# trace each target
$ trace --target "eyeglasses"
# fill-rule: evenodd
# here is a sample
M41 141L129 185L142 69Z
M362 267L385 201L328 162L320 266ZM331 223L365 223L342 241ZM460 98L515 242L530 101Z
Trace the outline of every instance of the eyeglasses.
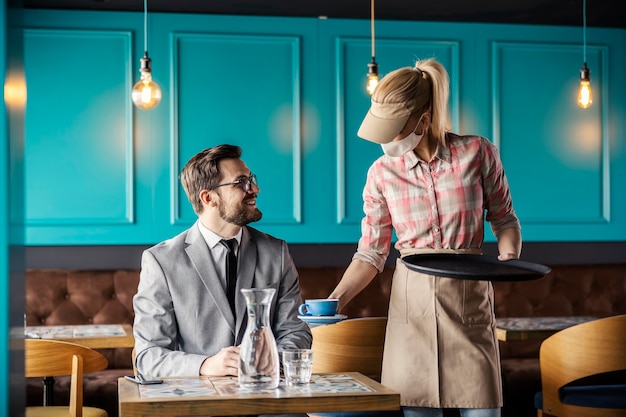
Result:
M250 192L252 185L258 186L257 178L255 174L252 174L248 177L243 177L235 181L227 183L217 185L214 189L225 186L232 185L237 185L246 193Z

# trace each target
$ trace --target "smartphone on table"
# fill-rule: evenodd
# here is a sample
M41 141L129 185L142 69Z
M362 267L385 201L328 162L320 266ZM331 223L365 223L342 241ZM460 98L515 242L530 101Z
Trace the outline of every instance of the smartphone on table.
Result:
M136 383L142 385L148 385L159 384L163 383L163 379L149 378L143 377L143 376L139 374L137 375L129 375L125 376L125 379Z

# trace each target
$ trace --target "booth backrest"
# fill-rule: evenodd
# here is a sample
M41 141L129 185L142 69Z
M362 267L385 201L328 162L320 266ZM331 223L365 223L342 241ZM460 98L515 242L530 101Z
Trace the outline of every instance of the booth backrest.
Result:
M140 270L39 270L26 271L26 304L27 324L32 325L96 324L133 324L132 296L136 293ZM552 266L552 272L544 278L535 281L494 283L496 317L588 315L601 317L626 313L626 264L605 265ZM538 355L540 342L534 341L501 343L503 377L508 388L505 399L511 408L527 407L534 413L532 398L540 385ZM117 377L132 373L131 348L100 349L109 362L109 369L87 375L84 390L86 404L107 409L110 417L117 417ZM372 281L343 311L350 318L387 316L393 269L388 267ZM302 298L326 298L340 280L345 268L299 268ZM40 404L42 396L41 380L28 379L28 405ZM64 387L60 379L55 385L55 391Z
M133 324L134 315L132 303L132 298L136 292L139 280L139 270L28 270L26 274L26 306L25 310L27 324L32 326L57 325L97 324ZM131 350L127 348L99 349L109 362L109 368L131 368Z
M132 298L136 291L139 279L139 270L29 270L26 274L26 304L27 324L32 325L92 324L133 324ZM552 266L552 272L542 279L518 282L494 282L496 316L501 317L581 315L603 317L619 314L626 314L626 264L609 265ZM386 316L391 286L393 268L386 268L343 311L349 318ZM345 268L329 267L325 268L299 268L302 298L326 298L341 278ZM538 357L538 344L529 343L519 344L507 343L502 350L503 357L512 356ZM111 349L105 355L113 367L130 367L130 351L126 349Z

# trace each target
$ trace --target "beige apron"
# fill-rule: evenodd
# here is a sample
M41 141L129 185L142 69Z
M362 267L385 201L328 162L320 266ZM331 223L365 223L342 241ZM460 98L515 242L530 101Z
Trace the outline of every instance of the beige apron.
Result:
M401 393L401 405L406 406L442 408L494 408L502 406L501 376L499 351L495 328L493 287L490 281L465 280L432 276L410 270L398 259L393 277L382 369L382 383ZM411 250L400 251L402 256L419 253L470 253L479 254L480 250Z

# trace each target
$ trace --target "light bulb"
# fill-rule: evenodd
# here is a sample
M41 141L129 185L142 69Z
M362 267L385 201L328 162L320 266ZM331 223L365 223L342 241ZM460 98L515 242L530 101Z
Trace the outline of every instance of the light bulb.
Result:
M580 85L577 102L581 108L585 109L591 106L592 102L592 92L590 84L590 72L585 61L583 68L582 68L580 72Z
M157 106L161 99L162 95L160 87L152 80L151 71L151 61L146 51L143 58L140 59L141 63L140 71L141 73L141 79L134 85L131 96L134 104L138 107L145 110L149 110Z
M578 97L578 105L583 108L589 108L592 103L592 93L589 81L580 81L580 87Z
M372 95L378 83L379 79L377 74L368 74L367 90L370 95Z
M157 106L161 99L162 94L159 86L153 81L150 73L142 73L141 80L134 85L132 92L132 99L135 105L141 109L148 110Z
M376 62L374 57L372 57L372 61L368 64L368 75L367 73L368 79L366 88L369 94L372 95L378 83L379 79L378 70L378 66Z

